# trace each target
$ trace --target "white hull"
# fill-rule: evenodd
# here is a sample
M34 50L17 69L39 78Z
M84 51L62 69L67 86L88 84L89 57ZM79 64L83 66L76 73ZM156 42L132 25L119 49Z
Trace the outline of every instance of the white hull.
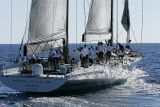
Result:
M102 64L91 66L88 68L80 68L66 75L53 75L55 76L49 75L49 77L46 76L48 75L39 76L41 77L26 76L20 75L22 74L14 75L2 76L0 77L0 81L7 86L15 90L25 92L48 92L53 91L61 87L66 83L69 84L74 81L75 81L76 84L76 80L79 81L78 78L78 77L82 77L81 78L80 82L81 81L89 80L90 79L91 81L96 79L102 79L101 77L99 78L97 76L97 74L102 74L106 73L108 76L104 78L106 79L110 79L108 78L109 76L110 70L113 69L120 67L121 67L124 69L130 69L138 63L140 59L137 59L137 60L131 63L117 66L110 66L103 64ZM95 78L93 78L92 74L96 75L95 76Z
M52 77L28 77L12 76L1 76L0 78L1 82L5 84L7 86L15 90L21 91L24 92L49 92L55 90L59 88L63 85L64 85L66 81L67 81L69 77L67 76L63 77L65 78L61 77L54 78Z

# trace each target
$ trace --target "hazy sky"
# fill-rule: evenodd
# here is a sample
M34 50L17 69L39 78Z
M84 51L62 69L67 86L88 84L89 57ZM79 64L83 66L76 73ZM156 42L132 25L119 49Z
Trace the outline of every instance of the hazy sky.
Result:
M143 39L143 43L159 43L160 41L160 11L159 13L160 7L160 0L144 0L144 24ZM18 44L20 43L23 36L26 24L26 18L28 18L27 9L27 3L28 5L28 12L30 8L30 4L31 0L12 0L13 4L13 13L12 17L13 23L13 30L12 43L16 43ZM0 40L0 44L7 44L11 43L11 15L11 0L0 0L0 35L1 39ZM141 35L142 15L142 0L129 0L131 22L133 30L137 40L137 42L141 42ZM69 17L70 15L69 26L69 42L71 43L75 43L76 41L76 17L76 0L70 0L70 12ZM79 44L81 41L81 36L84 31L84 19L83 0L78 0L78 39L77 39ZM119 2L119 30L120 33L123 29L122 26L120 22L122 16L123 6L123 0L118 0ZM126 38L126 34L125 30L124 30L119 37L119 41L124 43ZM131 36L132 42L135 42L135 40L132 32L131 31ZM116 16L114 19L114 30L116 25ZM114 31L115 37L116 35L116 30L115 30ZM86 1L86 6L88 6L87 0ZM116 8L116 5L113 6Z

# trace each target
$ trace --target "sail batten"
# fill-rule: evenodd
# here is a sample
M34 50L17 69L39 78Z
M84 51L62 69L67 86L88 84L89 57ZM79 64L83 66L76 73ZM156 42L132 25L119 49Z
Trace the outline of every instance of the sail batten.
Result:
M111 34L111 0L92 0L92 2L89 14L88 21L87 25L86 30L83 36L83 41L87 42L94 41L99 41L109 39L111 38L110 32ZM93 34L93 38L92 36Z
M61 34L56 34L56 36L51 36L47 38L43 39L40 39L36 41L29 43L30 45L34 44L38 44L47 42L54 41L61 39L66 39L66 33L59 33Z

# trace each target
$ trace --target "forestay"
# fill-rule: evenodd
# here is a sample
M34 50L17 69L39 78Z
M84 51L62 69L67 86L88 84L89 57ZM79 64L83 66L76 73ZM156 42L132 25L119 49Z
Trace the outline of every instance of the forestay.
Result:
M110 35L111 31L111 0L92 0L92 4L90 9L88 21L87 25L86 30L83 36L83 41L85 42L96 41L107 40L111 38L111 33Z
M66 16L67 0L32 0L31 11L30 16L29 35L28 47L29 53L36 53L51 49L52 48L57 47L62 45L63 39L67 38L66 37Z

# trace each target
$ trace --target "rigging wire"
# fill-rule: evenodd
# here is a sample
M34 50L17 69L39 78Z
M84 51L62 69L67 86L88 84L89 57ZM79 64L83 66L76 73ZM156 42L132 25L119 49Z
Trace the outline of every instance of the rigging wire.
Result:
M13 7L12 4L12 0L11 1L11 21L10 25L11 23L10 32L10 38L11 36L10 41L10 55L13 56L12 49L12 29L13 31L12 26L13 26L12 19L12 11Z
M10 34L11 38L10 42L12 45L12 23L13 25L12 20L12 7L13 9L12 4L12 0L11 1L11 23Z
M121 32L118 33L118 37L120 37L124 30L123 28L121 31ZM116 37L112 38L115 39L116 39Z
M77 47L77 0L76 1L76 49Z
M141 35L141 55L142 53L142 44L143 40L142 42L143 36L143 28L144 16L144 0L142 0L142 22Z
M134 32L132 25L131 28L135 41L137 44L137 42Z
M132 31L134 37L137 47L139 47L137 42L136 38L132 25L130 25L130 27Z

